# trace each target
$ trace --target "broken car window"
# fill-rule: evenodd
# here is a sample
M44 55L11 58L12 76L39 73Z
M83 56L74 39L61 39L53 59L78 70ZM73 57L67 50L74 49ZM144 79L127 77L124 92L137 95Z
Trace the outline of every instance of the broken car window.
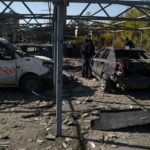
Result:
M116 64L116 60L114 51L115 50L111 49L109 50L108 50L106 54L108 54L107 61L104 65L104 72L107 74L112 75L114 72L114 65ZM109 51L109 55L108 53Z

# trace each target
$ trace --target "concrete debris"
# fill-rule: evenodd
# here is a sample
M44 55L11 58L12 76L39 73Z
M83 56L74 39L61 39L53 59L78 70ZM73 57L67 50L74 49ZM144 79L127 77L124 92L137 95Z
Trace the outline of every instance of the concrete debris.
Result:
M76 104L82 104L82 101L76 101Z
M63 105L67 105L67 103L63 101L62 103Z
M29 142L33 142L33 139L28 139Z
M82 116L82 118L85 118L89 116L89 113L84 113Z
M90 144L92 148L95 148L96 146L94 142L92 141L88 141L88 144Z
M66 125L70 122L68 119L66 119L62 122Z
M37 117L32 120L37 121L41 120L39 119L41 118L37 118Z
M97 110L95 110L91 112L91 115L96 115L97 116L101 113Z
M74 124L75 123L71 121L66 125L69 126L73 126Z
M68 142L72 141L72 138L67 138L69 137L65 138L65 141Z
M84 129L89 129L91 127L87 125L87 126L84 127Z
M47 146L45 150L49 150L53 147L51 146L48 147Z
M48 105L48 102L42 101L44 102L40 103L40 107L43 107Z
M36 141L39 145L40 144L44 143L44 140L37 139Z
M111 145L112 148L118 148L118 146L116 145Z
M62 144L65 149L69 146L69 144L65 142L62 143Z
M46 128L46 132L47 131L51 130L51 128Z
M133 109L134 108L133 105L128 106L131 108L129 109Z
M49 140L55 140L56 138L54 135L50 134L48 134L45 138Z
M24 148L20 148L17 150L27 150Z
M63 123L67 126L71 126L75 124L73 122L68 120L69 119L64 120Z
M93 80L93 81L97 81L94 77Z
M40 103L39 99L38 101L35 101L36 106L37 105L41 104Z
M89 103L93 102L93 100L89 98L88 98L84 101Z

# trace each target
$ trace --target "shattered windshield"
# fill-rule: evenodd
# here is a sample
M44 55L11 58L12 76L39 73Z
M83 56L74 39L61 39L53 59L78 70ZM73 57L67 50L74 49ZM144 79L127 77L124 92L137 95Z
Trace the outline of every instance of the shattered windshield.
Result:
M21 56L26 56L28 54L22 50L21 49L21 48L15 45L13 45L14 48L17 54L19 54Z
M16 52L19 56L24 57L25 56L29 56L29 54L28 54L22 50L21 49L21 48L9 42L8 41L5 45L5 47L13 51L14 52Z

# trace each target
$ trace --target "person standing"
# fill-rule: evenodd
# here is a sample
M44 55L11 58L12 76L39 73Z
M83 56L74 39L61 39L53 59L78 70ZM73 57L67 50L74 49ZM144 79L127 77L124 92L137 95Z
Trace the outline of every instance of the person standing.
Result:
M125 45L124 46L126 49L130 49L135 47L135 46L131 40L128 39L130 38L126 37L125 40Z
M66 44L67 49L68 53L68 56L71 57L72 57L72 53L73 45L71 41L68 41Z
M86 37L85 41L81 44L81 54L83 63L82 66L82 77L89 78L91 77L90 64L90 60L94 54L95 50L95 48L92 38L91 40L91 36L89 33Z

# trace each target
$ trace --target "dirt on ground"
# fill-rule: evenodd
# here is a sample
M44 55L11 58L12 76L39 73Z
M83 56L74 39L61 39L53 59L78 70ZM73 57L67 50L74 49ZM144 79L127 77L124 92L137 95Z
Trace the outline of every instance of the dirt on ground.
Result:
M82 61L78 58L64 58L64 69L74 79L73 81L65 79L63 87L62 116L62 136L57 138L55 137L56 133L56 108L55 93L53 89L46 90L41 93L28 95L20 91L20 89L6 88L0 88L0 150L71 150L132 150L150 150L150 125L135 127L137 126L128 129L112 131L105 131L93 130L91 127L91 120L99 119L99 114L101 110L119 110L140 108L149 111L150 107L150 94L149 90L131 90L125 92L121 91L117 93L109 94L105 94L101 91L100 82L94 78L90 79L81 78L81 73Z

